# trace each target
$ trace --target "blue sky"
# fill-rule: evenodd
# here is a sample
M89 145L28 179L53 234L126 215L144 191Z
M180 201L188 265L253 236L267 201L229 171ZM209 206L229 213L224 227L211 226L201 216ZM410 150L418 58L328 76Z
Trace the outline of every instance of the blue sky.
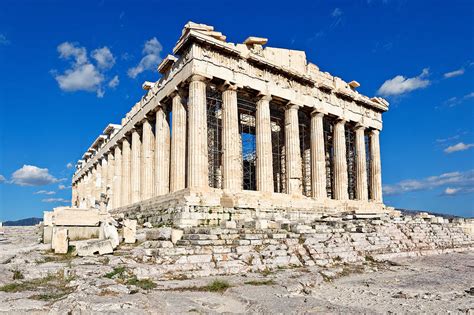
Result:
M403 1L379 0L278 2L248 1L187 2L177 1L7 1L0 2L0 220L38 216L55 206L67 204L70 198L71 167L108 123L117 123L143 93L140 86L144 80L157 80L156 64L171 51L187 20L213 25L225 34L229 42L241 42L250 35L269 37L268 46L305 50L309 60L321 68L348 81L355 80L361 83L360 92L369 96L382 95L391 102L390 110L384 116L384 128L381 134L383 178L386 205L427 210L470 216L474 215L474 7L473 1Z

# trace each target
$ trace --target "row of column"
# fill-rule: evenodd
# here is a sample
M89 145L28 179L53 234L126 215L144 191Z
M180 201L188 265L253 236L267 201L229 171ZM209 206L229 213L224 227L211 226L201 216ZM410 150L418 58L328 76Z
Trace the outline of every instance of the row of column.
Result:
M99 201L102 193L108 197L108 208L116 208L153 197L180 190L186 187L201 188L208 188L208 153L206 79L198 74L190 78L187 111L181 93L175 92L172 96L173 127L170 128L164 108L158 106L155 115L155 134L149 117L142 122L141 137L138 128L133 129L130 135L121 139L114 148L103 156L98 163L81 178L73 187L73 198L78 206L94 206L94 201ZM222 89L222 186L223 190L238 191L242 189L243 176L240 165L242 152L238 124L237 87L228 83ZM258 191L273 193L272 135L270 113L270 96L261 94L256 104L256 187ZM298 114L298 105L288 104L285 110L286 190L288 194L302 194L302 163L300 149ZM326 184L326 163L323 121L324 113L315 111L311 114L311 175L312 197L316 199L327 199ZM333 194L335 199L348 200L348 175L346 154L345 121L340 120L335 123L333 131L333 177L334 181ZM360 200L368 200L368 187L365 145L365 128L359 124L356 128L355 148L356 152L356 197ZM371 200L382 202L379 130L370 130L370 174Z

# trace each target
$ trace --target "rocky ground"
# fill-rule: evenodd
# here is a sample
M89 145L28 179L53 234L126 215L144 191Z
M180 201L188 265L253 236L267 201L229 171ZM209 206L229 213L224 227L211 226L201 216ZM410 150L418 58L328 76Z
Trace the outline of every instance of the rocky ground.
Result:
M35 227L6 227L4 236L0 235L0 312L7 313L115 313L139 314L148 313L348 313L378 314L376 313L474 313L474 252L455 253L393 261L381 263L370 261L357 265L344 265L328 268L293 268L234 276L193 279L175 279L170 275L169 280L143 279L136 276L154 265L145 264L134 258L134 246L122 247L112 255L82 258L65 255L61 256L52 254L46 246L38 243L39 236Z

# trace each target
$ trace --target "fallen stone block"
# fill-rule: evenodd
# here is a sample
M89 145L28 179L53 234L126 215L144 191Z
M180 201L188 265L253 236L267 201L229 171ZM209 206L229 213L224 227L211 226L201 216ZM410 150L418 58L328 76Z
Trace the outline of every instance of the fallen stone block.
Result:
M94 240L80 241L75 243L76 251L77 255L82 257L87 256L94 256L96 253L100 255L109 254L113 253L113 246L111 240L107 239L108 240Z
M125 243L130 244L134 244L136 241L136 232L137 222L138 221L134 220L125 219L123 223L123 234Z
M171 242L174 244L176 244L177 241L182 239L184 232L183 230L176 229L172 229L171 234Z
M62 207L54 209L53 220L54 225L59 226L98 226L100 222L101 216L98 209L80 209L64 208Z
M56 228L53 230L52 247L54 250L55 254L66 254L68 251L69 242L68 239L68 230L64 228Z
M115 249L119 244L120 242L120 238L116 227L106 222L102 222L100 231L99 235L99 239L104 240L110 240L113 248Z
M152 228L153 226L150 222L146 222L141 225L145 228Z
M146 239L149 240L171 240L172 228L168 227L164 227L160 228L152 229L148 231L146 231Z

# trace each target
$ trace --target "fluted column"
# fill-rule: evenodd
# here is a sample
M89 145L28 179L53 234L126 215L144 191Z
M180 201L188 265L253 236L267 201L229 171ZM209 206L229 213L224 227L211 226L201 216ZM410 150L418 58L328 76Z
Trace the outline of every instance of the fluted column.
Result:
M289 194L302 194L302 165L299 134L298 111L298 106L294 104L288 104L288 105L285 111L285 133L286 167L286 192Z
M71 206L73 207L77 206L77 193L78 183L77 181L73 183L71 189Z
M188 187L198 187L203 188L209 186L208 153L207 134L207 117L206 94L206 85L204 77L197 75L192 75L189 87L188 112L188 178Z
M365 128L361 125L357 125L356 128L355 144L356 156L355 166L356 168L356 199L361 200L368 200L367 172L366 159L365 133Z
M185 188L185 181L186 175L185 171L186 167L186 111L183 102L182 97L178 91L173 95L172 104L172 124L171 149L170 172L170 191L174 192Z
M101 166L99 162L93 166L93 200L92 207L95 207L96 203L100 200L101 178Z
M109 210L115 208L115 196L114 192L115 190L114 186L115 166L115 160L114 153L111 151L107 154L108 166L106 185L106 191L108 199L107 210Z
M379 130L370 130L370 145L371 173L370 181L371 179L371 199L377 202L382 202L382 189L381 168L380 151L379 134Z
M155 141L151 123L148 119L145 119L143 123L142 140L141 168L141 200L149 199L154 196L154 183L155 179L154 168L154 162L155 158L154 154L155 148Z
M159 196L169 193L169 189L170 181L169 183L170 163L170 127L166 116L166 112L161 105L156 110L155 143L155 158L156 162L155 167L155 194Z
M122 188L123 166L122 149L119 143L114 150L114 157L115 159L114 164L113 191L113 208L117 208L122 206L122 199L123 193Z
M100 192L101 194L105 194L107 197L107 182L108 166L107 153L106 155L105 153L100 162L101 164L101 187Z
M310 143L311 151L311 185L312 197L318 199L323 199L327 198L326 181L326 166L325 151L324 134L323 121L324 113L313 111L311 118L311 145Z
M92 184L92 180L91 171L89 168L86 173L86 178L85 182L86 186L85 201L85 206L88 208L92 206L91 202L92 196L92 188L93 190Z
M140 178L141 172L140 168L141 164L141 142L140 135L137 129L133 129L131 139L131 161L130 165L131 179L131 203L134 203L140 201L140 184L141 180Z
M222 188L234 191L238 191L242 189L243 173L242 175L241 158L242 153L241 142L239 138L237 95L237 87L232 85L227 85L222 93L222 147L223 153L222 157L223 177Z
M333 143L334 151L334 198L340 200L348 200L348 175L346 155L345 127L345 120L340 120L335 123L334 128L334 134L333 138L334 144Z
M131 202L131 152L130 143L127 137L125 137L122 142L122 168L121 195L121 199L120 206L128 206Z
M273 192L273 176L272 153L272 141L270 115L270 104L271 96L265 95L257 102L256 107L256 155L257 153L256 162L256 172L257 190L264 192Z

